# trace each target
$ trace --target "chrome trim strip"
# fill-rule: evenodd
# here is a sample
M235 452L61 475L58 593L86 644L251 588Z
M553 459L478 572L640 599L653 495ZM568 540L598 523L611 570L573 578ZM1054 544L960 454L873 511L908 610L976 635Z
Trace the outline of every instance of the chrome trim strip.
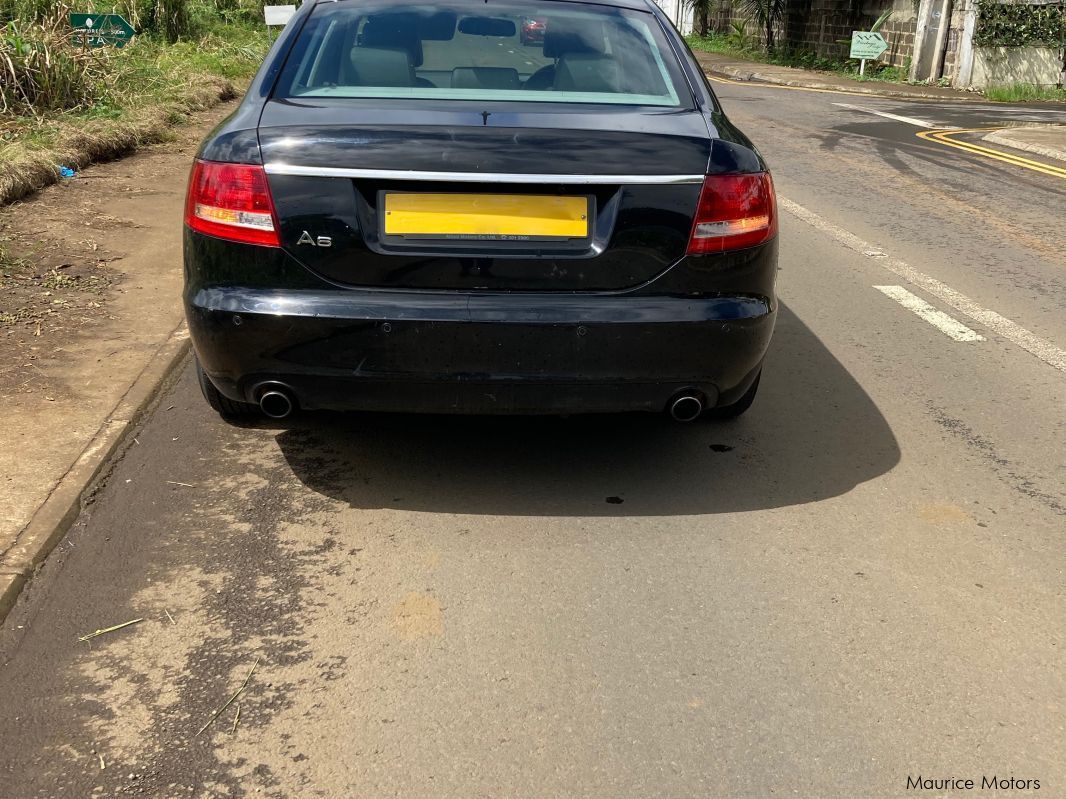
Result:
M301 166L271 161L264 166L268 174L280 175L391 180L406 180L432 182L443 182L578 185L650 184L657 185L697 184L704 181L704 175L631 175L537 174L448 172Z

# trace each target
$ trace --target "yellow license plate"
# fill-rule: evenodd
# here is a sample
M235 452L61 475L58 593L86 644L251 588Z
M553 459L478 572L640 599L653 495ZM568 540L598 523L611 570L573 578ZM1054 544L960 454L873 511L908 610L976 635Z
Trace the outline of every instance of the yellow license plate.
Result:
M558 196L470 194L387 193L384 199L385 212L384 231L386 235L419 237L504 239L549 238L586 238L589 233L589 199L583 196Z

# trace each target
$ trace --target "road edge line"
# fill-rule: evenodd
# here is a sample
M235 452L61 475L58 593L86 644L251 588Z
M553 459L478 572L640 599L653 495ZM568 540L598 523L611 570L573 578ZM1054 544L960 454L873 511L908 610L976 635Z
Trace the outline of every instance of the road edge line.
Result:
M860 254L875 250L880 254L873 263L932 295L953 308L1028 352L1044 363L1061 372L1066 373L1066 351L998 313L982 306L967 296L899 259L883 255L876 247L801 205L778 194L778 205L800 220L820 231L846 248Z
M75 461L36 510L0 560L0 622L4 621L39 566L63 538L81 512L84 499L113 456L119 451L129 435L154 402L190 349L190 338L183 320L150 356L148 361Z

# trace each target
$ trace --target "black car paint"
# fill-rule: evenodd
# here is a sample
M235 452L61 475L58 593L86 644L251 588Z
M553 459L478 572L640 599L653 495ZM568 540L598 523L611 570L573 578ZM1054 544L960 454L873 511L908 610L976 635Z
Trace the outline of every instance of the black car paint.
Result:
M293 392L305 408L358 408L362 410L535 413L646 410L660 411L674 394L694 388L711 404L735 402L754 378L772 331L773 313L766 298L737 296L687 297L645 291L605 293L524 293L520 296L496 292L419 291L375 289L343 292L318 286L305 269L280 249L263 258L259 248L187 234L186 246L199 262L258 262L260 286L241 285L239 272L186 298L190 327L213 382L229 397L250 401L268 387L281 386Z
M700 186L564 186L540 183L527 191L596 193L597 207L629 219L606 252L520 253L388 252L364 235L379 185L352 180L270 176L285 249L252 247L185 231L186 308L198 355L215 385L233 399L253 401L268 384L287 387L304 407L513 412L661 409L678 390L695 389L711 404L727 404L742 395L758 373L774 325L777 242L707 257L683 255ZM279 38L240 108L208 137L199 158L256 165L298 157L300 165L342 166L358 140L359 166L457 172L646 174L749 173L767 169L751 142L726 119L687 47L654 4L630 0L616 4L649 11L662 22L691 87L694 111L600 107L531 108L524 103L391 102L270 100L270 93L292 41L313 5L306 2ZM303 230L333 237L336 247L323 250L295 245ZM433 183L432 191L502 190L481 184Z
M331 280L350 285L426 288L533 290L601 290L631 287L652 278L683 256L691 230L691 211L699 196L700 184L567 186L546 182L503 186L487 183L448 184L448 192L591 195L597 213L592 240L549 247L536 243L389 243L379 237L378 196L386 190L442 191L441 184L328 179L274 175L270 181L281 224L283 246L306 266ZM258 132L264 162L285 162L294 157L301 166L328 167L349 161L355 147L361 168L452 172L522 174L532 169L542 174L702 174L715 155L701 116L691 113L637 113L627 110L537 112L520 103L493 112L486 125L472 113L416 107L382 114L366 101L267 102ZM751 151L718 147L719 170L737 171L738 158ZM303 233L331 236L334 245L327 249L296 245Z

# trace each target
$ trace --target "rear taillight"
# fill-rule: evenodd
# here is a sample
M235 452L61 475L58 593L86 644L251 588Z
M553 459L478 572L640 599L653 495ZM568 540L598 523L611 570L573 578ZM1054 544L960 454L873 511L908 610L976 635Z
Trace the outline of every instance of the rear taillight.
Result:
M222 163L196 160L191 174L186 202L185 223L194 231L237 242L269 246L280 246L274 208L263 166Z
M750 247L763 243L774 237L777 231L776 199L770 173L737 175L710 175L705 178L687 251L689 255L713 253Z

